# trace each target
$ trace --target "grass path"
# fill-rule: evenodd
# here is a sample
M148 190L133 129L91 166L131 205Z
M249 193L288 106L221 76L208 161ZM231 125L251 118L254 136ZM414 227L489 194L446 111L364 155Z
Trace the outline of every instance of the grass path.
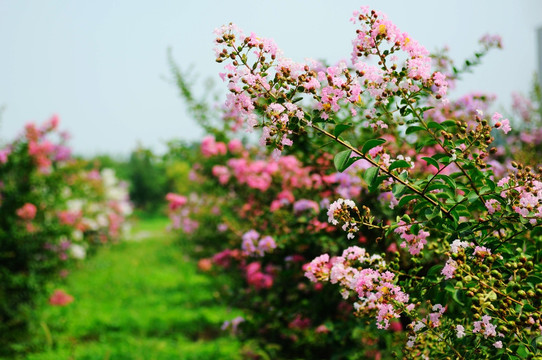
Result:
M117 245L102 248L92 258L85 262L69 276L66 284L58 286L76 298L73 303L65 307L47 307L43 314L43 335L48 348L44 351L26 356L28 360L95 359L127 360L138 359L236 359L240 345L236 340L221 333L219 329L221 323L237 315L218 305L214 300L217 281L197 272L195 264L185 259L172 237L164 232L168 219L156 218L143 220L135 227L132 239Z

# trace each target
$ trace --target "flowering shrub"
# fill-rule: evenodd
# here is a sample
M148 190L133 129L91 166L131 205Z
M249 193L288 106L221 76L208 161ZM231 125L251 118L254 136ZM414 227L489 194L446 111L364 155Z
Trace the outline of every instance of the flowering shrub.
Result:
M219 296L231 305L244 310L245 319L236 318L223 325L244 339L256 340L258 346L247 349L245 355L258 354L258 347L272 357L279 358L296 356L306 358L318 356L328 357L341 352L343 357L361 350L362 344L352 331L364 331L350 312L351 307L332 286L311 283L304 276L307 264L311 258L324 251L335 252L346 246L350 240L341 236L339 227L326 223L326 210L331 197L343 195L359 199L361 195L361 184L354 175L357 168L353 166L351 172L337 173L328 154L323 153L317 157L318 167L305 166L301 160L313 162L315 156L295 157L291 155L275 159L253 147L245 147L239 140L219 141L210 135L201 143L199 161L194 165L189 180L191 192L185 195L167 194L172 228L179 229L195 246L191 249L199 257L198 266L201 270L228 275L232 284L225 283ZM370 231L363 236L355 236L360 242L375 237ZM377 198L364 193L368 202L378 204ZM395 329L401 328L401 324L394 324ZM388 337L393 342L394 333ZM378 248L385 249L382 243Z
M328 209L329 221L346 232L344 238L353 239L372 230L379 234L373 241L393 247L390 254L378 254L353 244L341 253L334 249L316 257L306 268L306 277L312 281L336 283L342 295L351 301L355 315L372 321L374 331L393 330L392 324L398 320L404 327L400 342L378 343L375 347L379 355L409 358L454 358L465 359L494 357L516 359L540 357L540 338L542 330L541 300L542 296L541 271L542 177L539 168L506 160L506 139L513 131L510 120L497 113L486 115L491 98L477 93L452 102L445 96L463 70L455 67L443 56L431 56L423 46L401 31L381 13L364 7L351 18L357 27L350 61L328 66L315 62L297 63L283 56L272 40L246 35L233 24L216 30L217 62L228 62L221 77L228 84L227 111L237 124L249 130L261 128L260 144L270 146L278 163L282 152L296 152L308 143L321 144L323 138L342 149L335 152L333 160L336 169L344 174L358 168L358 182L389 205L392 211L383 211L362 199L354 202L354 196L337 196ZM500 47L499 37L486 36L482 40L482 50L474 55L478 60L492 47ZM226 182L227 169L216 169ZM314 162L315 172L322 168Z
M23 134L0 150L0 327L0 331L4 334L2 348L8 349L7 345L26 333L31 317L31 309L44 293L47 282L54 277L67 275L70 263L84 258L96 245L119 238L125 218L131 211L126 191L110 171L85 170L86 164L71 157L70 150L65 144L66 135L57 131L58 120L56 116L40 127L27 123ZM51 304L69 303L72 299L69 295L56 292L51 298Z

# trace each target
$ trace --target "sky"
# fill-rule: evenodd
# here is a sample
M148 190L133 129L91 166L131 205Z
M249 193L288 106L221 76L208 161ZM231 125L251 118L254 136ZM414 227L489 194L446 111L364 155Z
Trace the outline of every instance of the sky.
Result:
M398 27L431 51L449 46L451 58L460 63L478 48L477 41L484 34L500 34L503 39L504 49L494 51L487 56L473 74L468 74L450 96L457 97L467 92L480 91L496 94L503 107L510 107L510 94L515 91L526 94L530 91L537 64L536 29L542 26L542 0L424 1L420 0L374 1L277 0L269 1L223 0L175 1L102 0L86 1L48 0L0 0L0 105L3 109L0 120L0 141L5 142L17 136L26 122L42 123L56 113L61 118L61 128L71 133L70 144L76 153L89 156L101 153L125 156L139 144L160 152L165 149L165 142L174 138L196 140L202 137L202 132L187 112L174 86L167 59L168 47L182 70L192 67L200 82L208 78L215 79L217 92L225 94L226 88L217 75L223 67L214 60L213 29L232 21L247 33L253 32L262 37L274 39L287 57L300 62L306 58L325 59L330 63L349 58L355 27L348 21L353 11L365 5L384 12Z

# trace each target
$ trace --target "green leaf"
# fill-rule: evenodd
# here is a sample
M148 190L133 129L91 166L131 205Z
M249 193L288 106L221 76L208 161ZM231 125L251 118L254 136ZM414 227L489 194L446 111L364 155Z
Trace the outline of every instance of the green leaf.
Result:
M420 196L416 195L405 195L400 199L398 203L398 207L401 207L405 205L410 202L410 201L418 198Z
M439 167L438 162L434 159L430 157L422 157L422 159L426 161L428 165L433 165L438 171L439 169Z
M462 306L466 305L459 299L459 296L461 293L459 289L457 289L453 292L452 296L453 300L460 305Z
M402 196L406 188L406 186L401 184L394 184L392 188L392 192L395 197L398 198Z
M375 192L378 188L381 183L385 180L389 178L387 175L383 175L375 177L369 187L369 192Z
M337 171L342 172L350 165L349 162L350 156L352 152L351 150L345 150L336 154L334 158L334 164Z
M457 126L456 122L453 120L447 120L439 124L442 126L447 127L453 127Z
M408 135L419 131L423 131L426 129L420 126L411 126L407 128L405 133Z
M371 185L376 178L378 173L379 168L377 167L372 167L365 170L363 177L364 179L369 186L371 186Z
M470 203L474 202L474 201L478 200L478 196L476 192L475 191L471 191L467 196L468 199Z
M427 124L428 128L430 128L440 130L445 130L443 126L436 122L432 121L431 121Z
M440 264L438 264L433 266L428 270L426 278L434 278L438 277L441 273L441 272L444 267L444 265Z
M362 153L365 154L370 150L373 148L383 144L387 141L384 139L378 138L380 139L371 139L366 142L365 143L362 148Z
M441 179L445 181L453 190L455 194L455 192L457 188L457 186L454 180L448 176L440 174L435 177L436 178Z
M351 128L353 126L346 124L339 124L335 126L334 131L334 136L337 137L342 133L347 130Z
M389 166L389 170L391 171L398 168L410 168L411 166L411 164L404 160L396 160Z

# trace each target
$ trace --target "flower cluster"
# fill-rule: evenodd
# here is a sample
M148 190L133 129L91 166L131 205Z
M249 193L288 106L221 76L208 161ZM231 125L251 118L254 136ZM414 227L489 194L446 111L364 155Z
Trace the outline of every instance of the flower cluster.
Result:
M386 263L381 256L368 254L364 248L353 246L346 249L341 256L330 260L327 254L317 257L306 266L305 276L312 281L328 281L334 284L338 283L343 288L341 292L344 298L350 297L352 293L357 295L354 305L357 313L376 312L376 323L378 328L387 329L390 325L390 320L399 317L401 307L397 304L408 304L409 296L403 292L401 288L394 283L395 274L386 269Z

